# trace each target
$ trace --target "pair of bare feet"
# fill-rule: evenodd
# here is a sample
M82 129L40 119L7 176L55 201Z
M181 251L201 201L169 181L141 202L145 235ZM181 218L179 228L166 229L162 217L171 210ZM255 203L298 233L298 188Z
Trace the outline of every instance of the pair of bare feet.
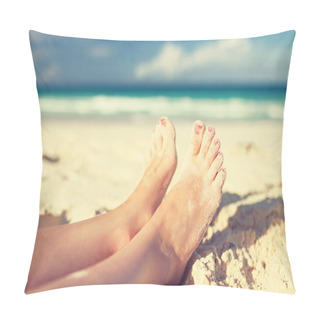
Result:
M224 159L220 150L220 142L215 136L215 130L211 125L206 128L204 122L196 121L192 128L190 143L181 176L176 184L164 199L167 190L177 166L177 159L175 141L175 129L168 117L162 117L153 132L148 163L143 177L136 189L124 204L105 215L74 224L38 231L36 244L26 289L26 293L41 291L55 288L86 284L137 283L179 284L188 260L200 242L221 201L222 189L226 176L225 170L221 168Z
M162 249L165 255L176 261L169 277L168 283L175 284L179 283L188 260L201 241L210 223L220 204L222 195L222 188L226 178L226 170L222 168L223 156L220 151L220 141L215 136L215 129L210 124L207 128L202 121L196 121L192 126L189 148L183 166L181 175L178 181L163 201L163 197L169 185L177 164L175 141L175 130L173 124L167 117L162 117L158 123L153 135L150 156L150 164L145 173L143 180L149 179L154 187L149 189L149 197L156 199L155 204L161 203L153 216L154 222L159 221L157 228L161 238ZM161 184L157 186L156 181Z
M220 141L215 136L215 129L211 126L206 127L202 121L196 121L192 127L191 138L181 176L164 201L162 201L177 165L177 160L175 142L175 130L173 125L167 117L163 117L159 122L154 132L151 147L149 165L146 169L142 182L149 181L149 186L142 193L154 201L154 207L151 206L151 211L156 212L153 219L164 219L162 235L168 245L170 245L180 260L188 260L193 252L200 242L220 203L222 194L222 189L226 176L226 171L221 167L223 163L223 156L220 150Z

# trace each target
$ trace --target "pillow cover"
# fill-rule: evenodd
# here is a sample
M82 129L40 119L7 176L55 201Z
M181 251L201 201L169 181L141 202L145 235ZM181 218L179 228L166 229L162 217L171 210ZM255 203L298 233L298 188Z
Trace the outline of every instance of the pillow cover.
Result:
M41 113L43 160L39 226L26 289L26 293L77 285L121 283L205 284L290 293L295 292L286 246L281 177L281 152L283 112L291 53L295 32L289 31L273 35L246 39L195 41L122 41L85 39L55 36L30 31L30 40L37 82ZM208 173L216 163L217 167L211 178L214 189L192 182L186 186L183 177L199 177L205 182ZM181 165L192 149L191 163L195 163L196 171ZM201 154L207 159L212 149L212 160L206 170ZM210 197L203 201L205 187L212 193L214 205ZM204 219L205 228L197 226ZM145 171L143 164L147 157ZM177 165L175 149L178 155Z

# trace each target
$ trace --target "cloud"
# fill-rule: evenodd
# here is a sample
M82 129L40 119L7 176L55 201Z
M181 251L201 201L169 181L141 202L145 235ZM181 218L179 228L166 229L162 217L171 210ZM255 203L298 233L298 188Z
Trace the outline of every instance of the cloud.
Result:
M178 70L179 63L183 58L184 53L180 47L172 43L168 43L164 45L164 46L158 56L152 60L148 62L143 63L137 66L135 73L139 79L147 77L150 75L158 74L159 73L164 76L170 78L176 74Z
M187 71L193 70L227 62L228 66L232 67L242 61L251 52L251 45L249 40L243 39L241 40L235 40L217 41L202 45L192 52L185 52L182 47L175 43L166 43L162 48L158 55L152 60L147 62L142 63L136 67L135 72L136 78L141 79L156 76L169 80L171 80L181 75Z
M53 64L43 70L40 77L41 81L45 83L52 81L54 81L58 79L60 72L60 70L58 66L59 65Z
M91 49L90 54L93 58L105 58L110 56L111 52L110 48L102 45L99 45L95 46Z

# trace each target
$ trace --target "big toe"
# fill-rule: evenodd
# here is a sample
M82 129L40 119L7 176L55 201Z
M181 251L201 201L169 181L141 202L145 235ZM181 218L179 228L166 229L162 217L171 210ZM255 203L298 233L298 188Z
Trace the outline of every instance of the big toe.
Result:
M189 149L192 156L193 155L194 156L198 154L200 150L203 137L205 130L205 126L203 122L199 120L197 120L193 125L191 134L190 145Z
M175 143L175 139L176 135L174 126L171 121L168 117L162 117L159 121L159 128L161 135L162 136L164 145L173 144Z

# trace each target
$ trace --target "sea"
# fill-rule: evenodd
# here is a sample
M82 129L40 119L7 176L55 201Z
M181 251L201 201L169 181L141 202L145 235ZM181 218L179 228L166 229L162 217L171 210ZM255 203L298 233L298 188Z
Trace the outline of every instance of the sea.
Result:
M283 117L286 90L285 86L238 86L234 87L226 86L202 87L171 87L164 88L155 87L139 88L93 88L87 89L81 88L46 90L38 90L42 117L48 117L52 116L65 117L105 117L111 119L151 116L156 117L167 116L171 118L212 120L217 121L253 121L266 120L281 121Z

